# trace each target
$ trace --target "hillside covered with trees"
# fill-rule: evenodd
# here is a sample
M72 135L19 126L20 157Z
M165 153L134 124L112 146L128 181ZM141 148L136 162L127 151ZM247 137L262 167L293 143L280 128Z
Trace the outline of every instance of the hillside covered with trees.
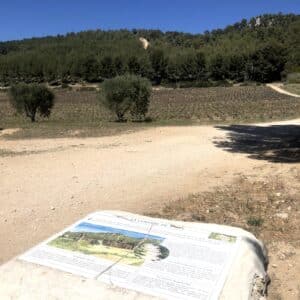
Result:
M246 81L269 82L282 79L286 74L300 71L300 15L289 14L289 15L279 14L275 15L265 15L241 21L222 29L207 31L202 34L193 34L177 32L163 32L159 30L131 30L105 31L99 30L74 33L52 37L35 38L18 41L0 42L0 85L5 86L18 82L48 82L52 84L82 82L100 82L107 78L128 73L139 75L149 78L154 84L166 84L187 83L193 85L203 86L225 81L240 82ZM141 36L150 42L150 46L145 51L140 40Z

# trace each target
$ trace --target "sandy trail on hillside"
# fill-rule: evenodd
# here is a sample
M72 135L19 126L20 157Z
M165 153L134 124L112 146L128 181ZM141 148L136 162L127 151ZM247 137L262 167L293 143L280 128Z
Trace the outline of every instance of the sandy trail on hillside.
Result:
M214 145L214 141L226 138L226 131L212 126L184 126L180 127L159 127L117 136L81 139L77 138L22 140L6 140L4 136L0 137L0 149L15 152L12 156L0 156L0 194L1 200L0 223L0 263L6 261L82 217L91 212L103 209L111 209L124 210L137 213L148 213L157 209L169 201L187 197L190 193L203 191L230 182L234 177L243 174L257 174L257 168L263 166L272 167L273 163L249 158L246 154L228 152ZM300 124L300 120L293 120L274 124Z

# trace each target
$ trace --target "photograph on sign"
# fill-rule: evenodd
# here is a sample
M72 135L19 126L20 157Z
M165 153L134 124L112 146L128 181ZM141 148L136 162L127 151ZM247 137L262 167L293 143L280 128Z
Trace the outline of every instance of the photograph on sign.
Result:
M91 255L96 257L114 261L120 260L121 263L133 266L138 266L144 263L148 259L157 260L166 258L169 254L169 250L167 248L160 245L164 238L152 235L105 226L84 222L82 222L75 227L47 243L48 245L63 249L82 253L87 255Z

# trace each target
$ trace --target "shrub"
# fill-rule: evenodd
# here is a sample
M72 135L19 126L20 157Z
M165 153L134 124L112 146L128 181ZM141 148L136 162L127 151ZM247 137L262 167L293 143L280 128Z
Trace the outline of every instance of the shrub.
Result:
M227 57L224 56L220 54L217 54L212 58L209 66L211 78L216 81L218 81L225 80L227 77L228 79L229 69L229 65Z
M101 86L102 89L100 93L100 101L109 109L114 112L117 116L117 120L121 122L125 120L125 114L130 110L131 115L134 120L143 120L148 112L149 102L151 91L151 86L150 82L146 79L139 76L131 75L124 75L122 76L118 76L112 79L105 80Z
M284 69L284 66L286 62L286 49L282 45L278 44L269 44L257 50L251 55L250 59L251 61L248 67L249 79L255 81L261 82L263 83L281 80L281 75Z
M64 81L61 85L62 90L63 89L65 89L69 88L69 87L68 83L64 83Z
M82 86L78 88L76 88L77 93L78 92L88 92L93 91L91 92L97 91L97 88L92 86Z
M10 90L10 98L12 106L16 109L18 113L25 113L26 116L30 118L33 123L36 119L36 114L38 111L41 117L49 117L54 104L54 94L45 86L37 84L18 84L12 86Z
M151 85L148 79L137 76L133 76L131 84L132 84L134 91L132 92L134 92L132 96L133 101L130 110L131 115L134 120L140 121L144 120L148 111L149 106L150 102L151 89Z
M161 83L162 79L166 77L168 63L168 59L164 51L165 50L163 50L159 48L156 48L152 50L150 54L150 59L153 71L153 79L155 83L155 84L159 85Z
M251 226L254 226L259 227L263 224L264 220L262 218L258 217L251 217L247 220L247 224Z

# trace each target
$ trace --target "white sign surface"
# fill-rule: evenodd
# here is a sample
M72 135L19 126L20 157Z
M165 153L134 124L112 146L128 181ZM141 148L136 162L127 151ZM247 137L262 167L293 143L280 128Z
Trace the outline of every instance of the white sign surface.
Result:
M202 231L175 225L170 221L120 215L107 212L100 212L88 216L22 255L20 259L72 273L143 293L163 298L172 299L218 299L224 285L228 272L240 245L240 237L226 235L221 232Z

